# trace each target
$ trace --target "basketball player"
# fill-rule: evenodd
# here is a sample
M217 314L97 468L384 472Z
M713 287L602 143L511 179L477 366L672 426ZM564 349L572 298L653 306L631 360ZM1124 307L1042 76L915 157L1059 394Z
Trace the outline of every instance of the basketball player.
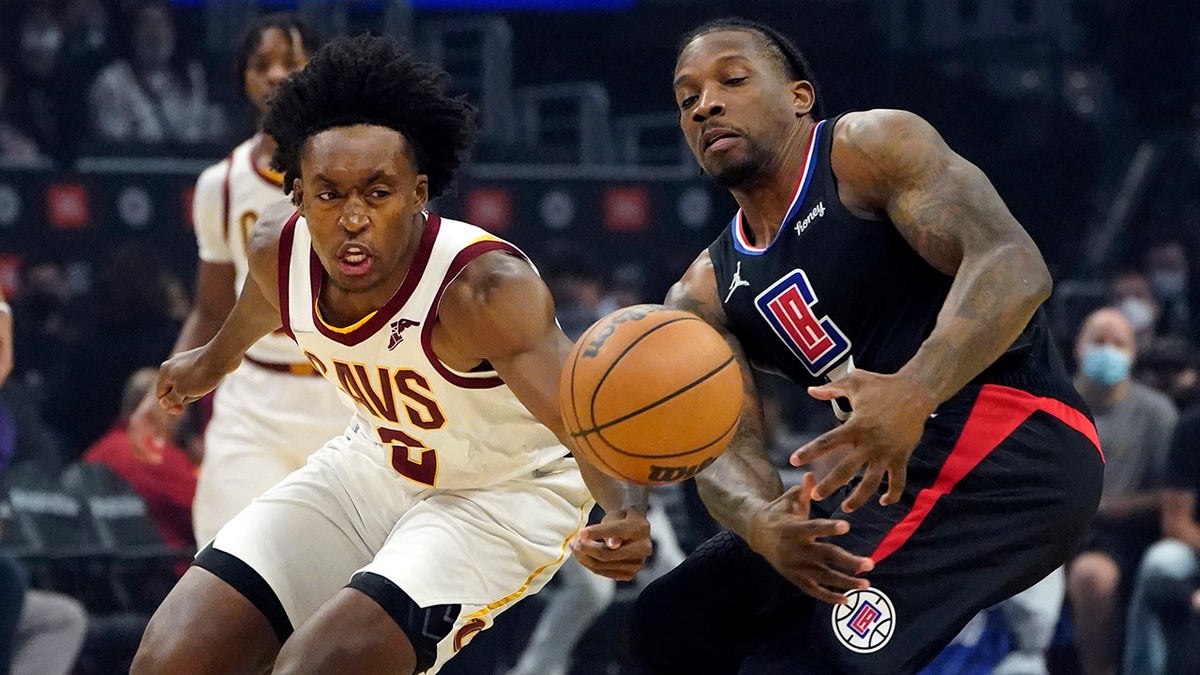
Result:
M304 463L310 453L344 429L350 414L289 337L279 332L265 336L248 350L241 365L222 382L214 402L213 417L205 432L205 449L192 510L195 539L201 545L211 540L219 528L255 498ZM276 141L262 131L236 147L230 155L201 174L195 187L193 218L200 256L197 284L197 301L176 342L175 353L194 348L210 340L228 315L248 275L247 241L259 214L282 198L282 177L269 168ZM245 94L260 114L265 114L270 97L286 77L303 66L318 45L317 35L306 25L286 13L263 16L244 37L238 52L238 72L242 74ZM141 445L157 446L169 433L171 424L151 388L130 423Z
M556 325L549 290L519 250L477 228L424 211L428 200L444 192L474 136L471 106L442 92L442 71L412 60L390 39L364 36L331 42L279 89L263 125L278 143L272 164L283 171L297 206L267 212L249 241L250 277L228 319L210 343L172 358L161 367L158 394L163 407L175 412L204 394L236 367L246 349L282 323L316 369L355 402L352 425L223 527L158 609L147 628L132 672L193 673L275 672L432 673L512 603L539 590L565 559L595 497L606 511L606 525L626 534L606 548L621 558L611 563L587 555L589 567L629 579L651 551L642 490L616 483L570 457L555 435L562 431L557 398L559 374L572 344Z
M742 423L730 448L697 479L705 504L730 532L719 534L641 594L632 617L632 650L649 673L911 673L932 658L976 612L1039 581L1068 559L1098 504L1103 462L1093 425L1060 364L1039 308L1052 283L1038 251L980 170L950 150L929 123L907 112L876 110L823 119L820 100L805 60L787 39L769 27L738 20L720 20L701 26L682 40L673 82L683 134L705 171L729 189L741 207L728 226L669 292L668 304L695 312L725 333L744 363L783 372L817 398L831 401L844 423L794 453L795 466L828 459L821 476L786 490L764 452L759 403L749 375Z

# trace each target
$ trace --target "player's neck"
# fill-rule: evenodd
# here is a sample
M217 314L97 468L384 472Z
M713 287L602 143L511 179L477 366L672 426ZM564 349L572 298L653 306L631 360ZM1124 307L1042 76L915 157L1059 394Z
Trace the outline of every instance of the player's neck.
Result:
M260 132L256 136L251 152L253 161L256 167L265 171L270 169L270 161L277 147L277 142L270 135Z
M781 227L795 195L798 179L803 168L815 124L810 116L801 117L790 133L777 144L778 150L773 164L762 171L760 175L731 190L743 213L743 217L756 246L763 246L771 242Z

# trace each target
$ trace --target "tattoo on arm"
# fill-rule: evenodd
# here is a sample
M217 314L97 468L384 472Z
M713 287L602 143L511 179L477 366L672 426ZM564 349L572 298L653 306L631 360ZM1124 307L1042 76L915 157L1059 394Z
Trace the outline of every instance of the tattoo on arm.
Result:
M739 425L729 446L710 467L696 477L701 496L712 515L724 526L743 536L747 536L751 518L756 511L783 492L782 480L765 452L762 412L757 389L746 355L739 342L727 329L715 287L715 278L711 278L711 268L700 270L705 274L696 274L699 260L680 283L673 287L666 301L668 306L691 312L703 318L722 334L729 344L742 371L744 391L744 405ZM701 284L692 283L698 275L703 280Z
M897 192L888 207L888 215L906 241L933 267L955 277L934 329L910 364L931 389L937 401L946 399L996 360L1023 330L1049 292L1049 275L1035 245L1011 214L982 171L943 146L944 151L914 162L925 162L925 172L907 167L922 178Z

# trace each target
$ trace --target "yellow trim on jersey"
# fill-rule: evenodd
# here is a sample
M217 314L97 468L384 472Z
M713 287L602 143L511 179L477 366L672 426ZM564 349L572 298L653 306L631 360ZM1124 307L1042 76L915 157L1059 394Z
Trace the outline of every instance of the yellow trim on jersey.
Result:
M338 333L347 334L352 332L366 323L376 314L378 310L373 311L350 326L344 327L334 326L324 319L319 309L319 303L314 299L314 314L319 321L327 328Z
M484 234L475 239L468 244L468 246L478 243L482 242L491 241L495 241L505 243L509 243L499 238L488 234Z
M533 580L548 568L562 563L565 559L569 543L585 525L587 520L587 515L590 511L593 503L589 500L580 506L580 517L579 524L571 534L563 541L559 557L554 561L535 570L517 590L505 597L488 605L481 609L466 616L467 619L485 616L494 610L518 599L527 591Z

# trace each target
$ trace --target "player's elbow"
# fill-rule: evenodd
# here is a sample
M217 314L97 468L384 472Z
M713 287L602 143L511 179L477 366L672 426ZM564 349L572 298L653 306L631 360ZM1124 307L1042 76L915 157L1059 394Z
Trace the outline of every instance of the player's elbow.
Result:
M1006 274L1013 284L1013 293L1027 305L1034 309L1050 298L1053 288L1053 281L1045 262L1035 246L1031 243L1026 245L1014 244L998 248L995 253L1006 269Z

